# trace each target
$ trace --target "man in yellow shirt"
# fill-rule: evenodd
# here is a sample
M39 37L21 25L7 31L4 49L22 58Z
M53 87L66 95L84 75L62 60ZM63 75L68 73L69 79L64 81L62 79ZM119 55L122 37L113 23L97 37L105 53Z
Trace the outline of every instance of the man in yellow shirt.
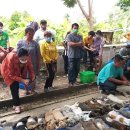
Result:
M44 90L46 92L50 90L51 89L53 89L52 85L54 78L57 66L57 62L58 54L56 47L56 44L53 42L52 37L52 33L50 31L46 31L44 34L45 40L40 42L40 47L41 55L46 66L48 71L48 76L45 83Z
M90 64L92 62L93 56L91 53L93 51L91 47L90 47L93 43L93 37L95 36L95 32L94 31L90 31L88 34L88 36L84 38L84 45L85 51L83 60L86 64L87 60L87 53L89 54Z

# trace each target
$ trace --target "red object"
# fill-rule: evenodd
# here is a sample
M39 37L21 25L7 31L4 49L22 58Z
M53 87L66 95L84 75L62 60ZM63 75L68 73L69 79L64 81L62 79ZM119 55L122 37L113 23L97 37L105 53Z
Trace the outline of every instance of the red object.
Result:
M33 67L32 65L30 56L28 56L27 62L28 63L24 64L24 68L22 72L22 75L20 71L20 66L18 57L15 51L13 51L9 53L3 61L1 65L1 74L5 82L9 87L14 81L23 82L21 81L23 77L25 80L27 77L27 72L28 70L31 78L31 80L33 79L35 75L34 74Z

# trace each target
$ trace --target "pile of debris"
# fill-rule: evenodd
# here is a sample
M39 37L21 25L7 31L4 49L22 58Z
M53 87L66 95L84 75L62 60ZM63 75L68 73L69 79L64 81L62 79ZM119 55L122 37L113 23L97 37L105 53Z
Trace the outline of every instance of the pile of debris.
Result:
M1 121L1 126L0 130L130 130L130 104L128 100L123 100L113 95L110 95L99 98L93 98L90 100L83 102L76 103L72 105L66 105L60 108L56 108L49 111L37 117L33 117L29 116L25 117L14 123L2 122Z

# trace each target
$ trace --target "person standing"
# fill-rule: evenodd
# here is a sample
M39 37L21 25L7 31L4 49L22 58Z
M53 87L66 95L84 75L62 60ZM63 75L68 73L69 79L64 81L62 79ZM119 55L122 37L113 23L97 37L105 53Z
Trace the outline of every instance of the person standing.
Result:
M75 82L76 84L76 79L80 70L80 59L82 58L83 50L83 41L82 36L78 34L79 25L77 23L73 23L75 24L72 24L72 31L69 35L68 33L66 40L67 38L67 43L68 49L67 54L68 52L68 75L69 85L70 87L74 86Z
M45 64L47 68L48 74L48 76L45 83L44 90L46 92L52 89L53 89L53 84L52 86L54 78L54 77L57 70L57 62L58 54L55 42L52 40L52 33L49 31L47 31L44 33L45 41L43 41L40 45L40 47L41 55Z
M41 20L40 23L40 29L39 29L35 32L34 39L36 42L40 43L44 42L41 40L45 40L44 37L45 30L46 31L51 31L52 33L52 39L54 42L55 36L55 32L47 28L47 21L45 20Z
M101 68L102 62L103 47L105 43L103 38L103 34L99 29L96 33L96 37L94 38L94 42L90 48L91 48L91 54L93 58L92 63L95 63L93 65L96 70L97 73ZM97 56L98 60L98 65L97 63L97 59L95 62L94 57L96 58Z
M94 51L89 47L93 44L94 40L95 32L94 31L90 31L88 34L88 36L84 38L84 43L85 53L85 57L83 59L86 65L87 61L87 54L89 54L90 63L94 62L93 61L93 54L92 56L91 51Z
M19 52L13 51L8 54L7 55L3 61L1 65L1 73L3 78L5 82L10 88L12 96L13 108L14 108L16 113L20 113L21 111L20 107L19 90L19 84L20 82L24 83L26 87L28 86L29 82L28 78L27 80L26 77L27 71L29 71L31 81L34 81L35 77L32 64L31 61L31 59L29 55L27 50L24 48L22 48L17 51Z
M39 74L40 66L40 49L39 44L35 41L33 39L34 34L34 30L30 27L29 27L25 29L25 35L24 39L20 40L17 44L17 50L18 50L23 47L24 47L28 50L30 57L31 55L31 59L33 66L34 72L36 76ZM34 81L33 88L32 88L34 91L35 85L36 84ZM30 75L28 75L28 78L30 78Z
M70 34L70 31L68 32L67 33L64 40L62 44L63 44L64 48L63 57L64 63L64 67L65 75L68 75L68 61L67 48L67 40L66 39L68 34Z
M9 38L9 37L8 33L4 31L3 30L3 24L4 23L0 22L0 64L6 56L8 52L9 54L10 51Z

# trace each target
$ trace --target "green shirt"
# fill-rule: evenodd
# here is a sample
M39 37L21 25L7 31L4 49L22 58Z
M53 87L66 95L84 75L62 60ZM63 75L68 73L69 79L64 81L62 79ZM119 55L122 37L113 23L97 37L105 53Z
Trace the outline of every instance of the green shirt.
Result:
M99 85L99 82L104 83L107 79L111 78L115 78L120 77L123 75L123 68L122 67L118 68L114 65L114 62L110 62L112 63L108 63L105 67L101 68L103 69L99 72L97 80L97 85Z
M0 35L0 46L4 47L2 48L7 48L7 42L9 41L9 37L7 33L6 32L2 32Z

